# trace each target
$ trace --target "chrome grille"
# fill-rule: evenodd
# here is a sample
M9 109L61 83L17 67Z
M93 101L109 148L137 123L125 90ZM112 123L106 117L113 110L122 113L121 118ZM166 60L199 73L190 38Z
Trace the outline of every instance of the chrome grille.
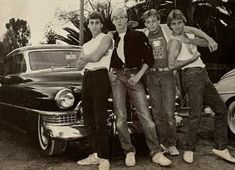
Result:
M44 122L47 123L54 124L67 125L74 124L76 121L76 114L70 114L68 115L58 115L48 116L50 115L44 116L42 117Z

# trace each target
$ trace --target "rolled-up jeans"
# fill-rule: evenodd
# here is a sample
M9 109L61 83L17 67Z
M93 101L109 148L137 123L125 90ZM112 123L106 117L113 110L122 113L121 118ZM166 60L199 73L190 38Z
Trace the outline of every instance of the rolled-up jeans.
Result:
M111 81L112 90L114 106L114 112L117 117L116 124L117 122L117 129L121 145L125 153L131 152L135 152L135 148L132 143L128 129L127 121L126 98L126 94L131 100L136 110L138 117L143 129L144 135L145 133L146 142L150 150L150 155L152 156L159 152L160 152L160 148L158 139L154 122L153 121L149 109L149 105L147 100L146 95L142 82L140 81L133 86L129 85L127 82L130 77L135 75L139 71L136 69L121 69L119 70L115 69L114 71L117 76L116 79Z
M152 115L157 127L158 136L159 136L160 143L167 147L174 146L176 145L177 138L176 127L176 120L174 115L175 107L175 96L176 82L173 71L165 71L151 70L151 68L147 75L147 85L149 90L151 107L152 107Z
M198 67L194 67L192 68L187 68L183 70L183 79L184 87L188 96L190 110L189 113L189 119L186 126L186 150L194 151L196 146L197 134L198 126L203 105L203 103L211 107L215 113L214 118L215 119L214 124L214 136L215 148L221 150L226 148L228 143L227 132L227 109L225 104L219 95L217 91L212 83L209 78L207 72L204 68Z

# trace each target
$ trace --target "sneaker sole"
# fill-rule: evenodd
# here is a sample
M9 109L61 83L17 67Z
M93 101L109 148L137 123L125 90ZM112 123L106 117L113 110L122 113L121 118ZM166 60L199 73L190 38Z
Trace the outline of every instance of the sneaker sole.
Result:
M216 151L212 150L213 153L220 158L227 161L231 163L235 163L235 161L230 161L232 160L226 159L226 158L222 156L218 153Z
M170 154L168 155L175 156L179 156L179 153L175 154L168 153Z
M185 162L189 164L192 164L193 162L194 161L190 162L192 161L187 161L184 159L183 158L184 162Z
M100 163L98 162L99 163L94 163L86 164L77 162L78 165L86 166L91 165L98 165Z
M132 167L136 165L137 164L132 165L128 165L124 164L128 167Z
M170 164L164 165L163 165L158 162L152 161L152 162L157 164L163 167L168 167L172 165L172 161Z

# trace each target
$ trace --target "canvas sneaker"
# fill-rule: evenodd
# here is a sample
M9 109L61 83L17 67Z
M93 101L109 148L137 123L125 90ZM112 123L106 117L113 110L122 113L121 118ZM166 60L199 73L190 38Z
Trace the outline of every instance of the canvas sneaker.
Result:
M93 165L101 163L100 162L100 158L98 158L97 153L92 153L94 154L91 154L86 158L78 161L77 164L80 165Z
M188 163L193 163L193 152L191 151L185 151L183 155L183 160Z
M164 156L162 152L160 152L156 154L152 157L152 160L153 162L158 164L162 166L168 166L172 164L171 160L170 160L166 157Z
M100 159L99 165L98 168L100 170L109 170L110 168L110 164L108 159Z
M126 154L125 162L126 166L135 166L136 164L135 157L135 153L134 152L130 152Z
M230 162L235 163L235 158L229 153L228 149L220 150L216 149L212 149L212 152L218 156L219 156L224 159Z
M167 149L167 153L168 153L173 156L175 156L179 155L179 152L177 148L175 147L177 146L172 146Z

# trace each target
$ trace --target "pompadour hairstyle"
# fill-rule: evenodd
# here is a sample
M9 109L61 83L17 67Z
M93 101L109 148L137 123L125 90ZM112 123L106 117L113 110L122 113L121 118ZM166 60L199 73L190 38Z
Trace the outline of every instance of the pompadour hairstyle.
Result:
M159 12L155 9L152 9L145 11L142 17L141 18L144 22L145 20L146 19L152 16L155 17L157 17L158 20L162 19L161 18Z
M88 20L87 21L89 24L89 20L92 19L99 19L102 24L104 21L102 16L99 12L95 11L91 13L88 15Z
M187 21L185 17L181 11L177 9L173 10L168 14L167 20L167 24L169 28L170 26L172 21L175 20L182 20L185 24Z
M111 20L113 20L113 18L121 14L124 14L126 18L128 17L127 12L125 8L117 8L113 10L111 16Z

